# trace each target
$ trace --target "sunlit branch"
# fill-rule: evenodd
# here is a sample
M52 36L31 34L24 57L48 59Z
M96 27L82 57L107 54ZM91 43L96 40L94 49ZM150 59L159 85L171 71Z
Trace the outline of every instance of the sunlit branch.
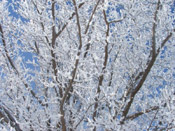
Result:
M69 80L69 84L65 91L61 101L60 104L60 111L62 116L61 119L62 127L62 131L66 131L66 125L64 115L64 111L63 107L64 109L64 104L67 97L72 87L76 73L78 67L79 61L79 57L81 52L82 44L81 28L79 19L78 8L76 4L76 2L77 1L73 0L74 8L75 8L75 12L77 23L78 33L79 39L79 43L78 52L76 57L78 57L78 59L76 59L74 68L72 72L72 77L70 81Z
M101 0L98 0L91 15L85 30L84 34L87 34L90 24L96 11L99 4Z
M109 42L108 44L107 38L109 35L109 23L108 23L105 11L103 10L104 19L107 27L106 32L106 38L105 42L106 42L105 48L104 52L105 51L104 61L101 75L99 77L98 85L97 90L97 94L99 95L95 98L95 102L96 101L98 101L100 94L101 90L100 87L102 86L104 77L104 72L106 68L108 60L108 48ZM97 116L97 114L98 102L96 102L94 106L93 120L96 121L95 119ZM94 127L94 131L96 130L96 127Z
M0 24L0 31L3 44L6 54L6 55L8 59L10 64L15 71L18 75L20 78L20 75L18 71L13 63L12 59L10 57L6 48L6 43L3 33L2 27ZM44 105L40 99L36 96L35 92L31 89L28 88L30 87L26 84L28 83L25 83L22 79L22 81L25 86L30 92L34 98L36 98L41 105L44 106Z
M3 30L1 24L0 25L0 29L1 37L4 48L6 55L7 58L11 66L15 72L16 73L19 75L19 73L16 68L10 56L9 55L6 45L6 43Z
M132 115L127 116L126 119L127 120L131 119L132 120L144 114L151 112L155 110L158 110L160 108L157 106L153 107L149 108L151 109L147 109L144 111L138 112Z
M86 115L86 114L91 107L95 104L101 101L104 97L104 96L101 98L97 101L96 101L88 106L88 108L86 109L84 114L80 120L76 125L74 129L76 129L84 119Z
M59 32L58 30L58 33L56 35L57 38L64 30L68 24L70 22L66 22L62 27L60 30ZM76 14L76 12L75 12L73 13L72 13L71 18L70 16L68 20L71 20ZM85 3L86 2L82 2L82 3L78 5L78 8L81 8Z
M160 49L158 49L157 53L154 55L153 56L149 62L148 61L148 65L147 67L144 71L142 77L141 77L139 82L135 88L136 89L132 90L132 92L130 92L130 96L129 100L130 99L128 103L126 105L123 111L124 120L123 119L122 124L125 119L133 102L134 98L138 92L141 88L145 81L153 66L155 62L158 55L159 55ZM161 48L166 44L164 43L168 43L166 42L171 38L172 34L171 32L163 41L161 44L162 45ZM158 2L157 5L160 6L159 4L160 4L158 0ZM156 12L157 13L158 13L157 9Z
M153 122L156 118L157 114L159 110L157 110L153 118L150 123L149 127L148 127L147 131L149 131L151 127Z
M152 57L155 57L156 51L156 33L157 21L158 17L157 19L158 12L160 8L160 0L158 0L158 1L155 13L154 14L154 18L152 30Z
M7 123L7 124L10 123L10 125L14 128L15 128L16 131L22 131L18 123L15 118L9 110L2 105L0 103L0 117L2 120L3 121Z
M88 30L90 26L90 24L96 11L99 4L101 0L98 0L91 15L85 30L84 34L87 34ZM88 51L90 47L90 43L89 43L86 45L86 49L84 54L84 58L86 58Z

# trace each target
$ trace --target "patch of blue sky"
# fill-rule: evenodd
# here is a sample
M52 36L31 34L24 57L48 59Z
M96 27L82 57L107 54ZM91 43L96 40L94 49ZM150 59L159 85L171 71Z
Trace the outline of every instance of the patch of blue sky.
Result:
M165 58L165 55L161 55L160 58L163 59Z
M72 1L68 0L67 2L66 0L66 4L71 7L73 7L73 5Z
M123 8L124 10L124 6L120 4L116 5L118 6L114 6L116 7L111 9L114 10L116 10L121 16L121 12L120 12ZM109 6L113 6L113 3L111 2L108 3ZM108 11L109 11L109 10L108 9Z
M175 73L172 74L173 78L175 78Z
M152 85L148 86L148 89L152 92L146 96L149 98L152 98L153 99L160 96L161 94L161 89L165 88L165 86L162 81L162 84L158 85L160 86L156 86Z
M124 6L120 4L117 5L115 10L119 13L120 17L122 16L121 11L122 10L124 10Z
M160 97L161 89L165 88L166 85L168 85L168 82L164 80L163 80L161 85L157 86L156 89L156 94L157 98L159 95Z
M164 54L167 49L167 46L165 46L164 46L162 51L161 49L161 54Z
M48 1L48 5L51 5L53 3L50 1Z
M174 18L172 25L175 26L175 20Z
M168 68L166 68L162 71L165 73L169 72L168 71Z
M136 105L136 110L137 112L141 112L142 110L142 109L141 105Z
M150 41L148 39L147 42L145 44L148 46L150 46Z
M39 71L39 66L38 60L36 54L32 53L33 52L28 52L24 51L21 49L19 49L19 54L17 54L21 56L18 56L22 58L23 65L24 63L25 68L28 68L34 70L34 69ZM20 43L22 42L18 40L17 43L21 48L25 48L23 44L24 43ZM27 63L29 62L27 61L34 62L30 64L31 63ZM16 57L18 57L17 55ZM36 66L37 64L38 66Z
M127 72L125 72L123 78L129 81L130 80L132 79L129 73Z
M169 84L166 82L168 81L163 80L162 82L163 86L164 87Z
M140 100L144 101L146 99L145 94L143 94L140 99Z
M123 119L122 118L122 115L120 114L119 114L115 117L119 120Z
M33 88L31 89L35 91L35 93L39 93L38 89L39 89L37 86L35 81L31 81L30 83L30 87Z
M132 41L133 40L134 41L135 40L133 36L128 32L129 34L125 37L127 41ZM131 43L130 42L130 44L131 44Z
M98 126L97 131L105 131L104 127L99 127Z
M112 29L115 25L117 23L112 23L109 25L110 29L110 33L114 32L113 31L113 29Z
M169 17L172 19L173 19L172 25L175 29L175 0L171 6L170 4L171 14Z
M152 124L150 125L150 128L149 131L157 131L158 129L159 131L163 129L163 131L168 128L167 127L168 127L168 124L167 123L163 123L163 122L162 123L160 119L154 119L154 121L152 122ZM161 123L160 122L161 122Z
M0 68L0 78L4 80L5 80L6 75L3 71L1 65Z
M89 128L88 123L87 121L84 121L83 124L84 129L88 129Z
M156 89L156 90L160 95L161 91L160 89L161 89L165 86L159 85Z
M36 94L38 91L37 87L36 86L36 82L31 78L36 75L36 72L40 70L39 64L37 58L35 54L30 52L25 52L21 50L19 52L20 56L18 56L22 58L21 67L22 68L27 71L27 73L24 77L32 89L33 90L34 90Z
M151 44L150 40L146 40L148 41L144 44L146 45L146 49L144 51L145 54L149 54L150 52L150 44L151 46L150 42Z
M153 98L154 100L155 95L151 94L150 94L146 96L150 97L148 98Z
M21 16L18 12L19 6L18 2L16 2L14 3L16 4L12 3L12 0L9 0L8 3L7 7L8 5L9 16L11 16L13 18L19 19L23 22L29 22L29 19L27 19ZM13 1L18 1L19 0L15 0Z
M121 11L122 10L124 10L124 6L120 4L119 4L114 7L111 1L110 3L109 1L108 5L109 5L106 11L107 16L109 16L110 13L114 11L115 11L119 14L120 18L122 16ZM110 21L114 20L112 19L108 20Z
M171 13L175 13L175 0L171 6L170 4Z
M112 58L109 58L109 62L111 63L112 62Z
M61 9L59 4L55 4L55 10L57 10Z
M107 16L111 13L109 12L116 10L112 7L108 7L106 11Z
M91 15L93 10L93 6L90 6L88 10L88 15Z
M28 63L28 61L33 62L34 60L34 63L37 63L37 59L38 58L34 57L34 54L29 52L24 52L20 51L20 55L22 56L23 60L23 62L27 68L34 69L36 68L33 63Z

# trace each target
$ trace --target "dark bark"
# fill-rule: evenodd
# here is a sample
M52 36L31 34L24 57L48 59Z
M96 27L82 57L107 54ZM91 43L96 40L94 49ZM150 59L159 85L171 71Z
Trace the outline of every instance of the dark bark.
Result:
M15 128L16 131L22 131L22 130L19 125L15 118L9 110L2 105L0 105L0 118L2 119L3 117L3 121L7 123L11 123L9 124L14 128Z
M147 63L148 63L146 68L143 72L143 73L141 72L142 75L141 76L139 74L139 77L141 77L138 82L138 79L136 82L137 84L137 82L139 83L137 85L135 84L136 87L132 87L134 88L129 92L128 92L127 96L129 96L129 101L126 105L123 111L123 116L124 118L121 123L123 123L127 117L127 115L133 102L136 95L139 91L143 85L147 78L147 77L151 70L156 60L158 55L159 55L160 51L171 37L172 36L172 32L168 34L164 40L162 41L161 46L161 47L157 49L157 52L156 49L156 37L155 33L156 35L157 17L158 11L160 7L160 0L158 0L157 6L156 10L154 14L154 19L152 31L152 51L151 49L150 54L151 60L148 59ZM173 31L175 31L174 29ZM137 76L136 78L137 79Z

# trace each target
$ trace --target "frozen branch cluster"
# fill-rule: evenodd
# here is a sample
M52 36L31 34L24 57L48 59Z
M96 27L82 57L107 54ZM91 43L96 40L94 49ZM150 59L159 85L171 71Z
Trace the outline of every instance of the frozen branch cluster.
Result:
M23 131L21 130L32 131L42 130L53 131L59 130L66 131L81 131L85 130L90 131L137 131L146 130L150 131L161 130L159 131L167 130L171 131L175 130L175 59L175 1L173 0L67 0L12 0L11 2L6 0L0 0L0 130Z

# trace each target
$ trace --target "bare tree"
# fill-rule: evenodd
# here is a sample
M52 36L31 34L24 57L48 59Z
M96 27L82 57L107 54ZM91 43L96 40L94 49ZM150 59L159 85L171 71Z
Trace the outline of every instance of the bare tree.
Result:
M69 131L79 130L108 131L117 130L121 131L150 130L171 130L175 129L175 124L174 120L175 112L175 98L174 91L175 67L174 58L175 54L174 37L175 28L174 23L174 14L175 6L173 0L131 0L79 0L30 0L12 1L0 0L0 7L0 87L0 129L13 130L19 131L24 130L45 130L52 131L56 130Z

